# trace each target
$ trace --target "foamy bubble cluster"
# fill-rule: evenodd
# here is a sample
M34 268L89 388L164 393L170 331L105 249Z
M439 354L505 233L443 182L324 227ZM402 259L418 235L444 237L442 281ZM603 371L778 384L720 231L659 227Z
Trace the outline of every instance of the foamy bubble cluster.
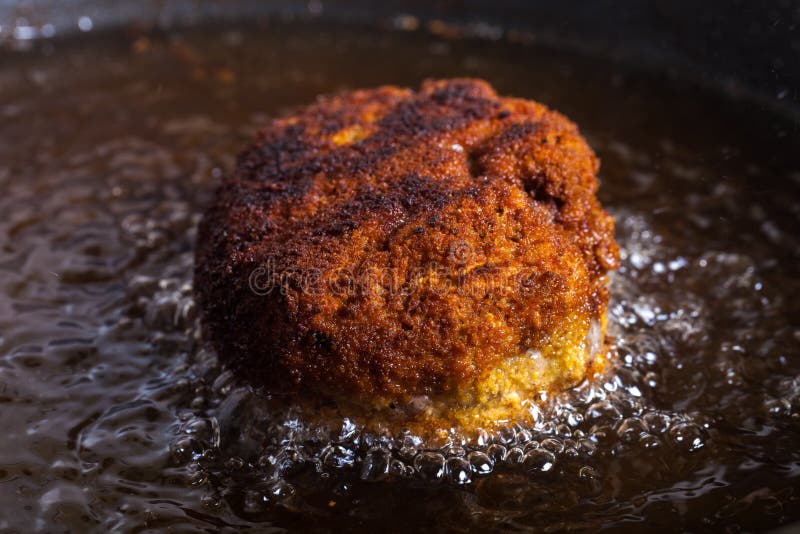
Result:
M369 430L355 418L344 418L335 426L314 425L298 406L275 409L264 395L240 382L220 365L214 353L201 344L189 343L187 375L196 394L185 408L185 418L170 446L170 462L196 470L197 483L210 484L210 480L224 480L244 490L244 508L251 514L296 495L294 485L310 473L322 479L343 474L365 481L407 479L466 486L497 472L519 471L529 476L558 477L571 476L583 481L598 481L604 476L596 458L639 450L669 449L677 454L689 454L709 446L711 422L694 414L659 409L650 401L650 393L660 387L660 365L671 365L669 346L702 330L706 311L700 296L688 294L682 307L671 310L641 288L689 266L686 258L666 255L659 239L639 216L622 219L623 267L613 281L609 328L618 348L618 357L601 380L582 384L555 397L530 399L533 421L530 425L509 424L492 431L463 432L456 428L444 429L433 438L423 438L407 431L394 434ZM157 280L139 277L131 281L131 290L138 295L138 308L155 330L190 330L192 340L201 338L194 315L190 281L173 278ZM189 264L188 255L177 263Z

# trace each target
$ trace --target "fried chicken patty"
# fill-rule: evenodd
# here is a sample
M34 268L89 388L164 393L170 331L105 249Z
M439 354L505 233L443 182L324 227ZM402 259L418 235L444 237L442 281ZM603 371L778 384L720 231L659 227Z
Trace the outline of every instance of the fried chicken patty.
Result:
M499 97L490 85L477 79L426 81L418 91L390 86L324 97L292 116L275 120L239 155L235 171L223 181L199 228L194 282L207 334L223 361L243 378L270 391L379 408L390 407L410 416L449 418L468 424L518 417L522 402L537 392L570 386L583 378L602 343L608 294L606 273L618 265L618 248L613 237L613 221L596 200L598 159L570 120L534 101Z

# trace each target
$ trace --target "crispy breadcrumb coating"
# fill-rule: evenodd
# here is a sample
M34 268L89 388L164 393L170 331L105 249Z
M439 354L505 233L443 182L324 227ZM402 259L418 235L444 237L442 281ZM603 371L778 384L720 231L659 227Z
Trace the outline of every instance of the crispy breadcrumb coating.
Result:
M613 221L596 200L598 160L571 121L533 101L501 97L483 80L426 81L418 92L390 86L321 98L295 115L273 121L239 157L235 171L223 181L199 228L194 286L204 315L204 329L223 361L242 377L273 392L381 409L391 408L409 418L450 419L472 427L519 416L523 401L540 391L567 387L583 379L602 343L608 294L606 273L618 265L618 248L613 237Z

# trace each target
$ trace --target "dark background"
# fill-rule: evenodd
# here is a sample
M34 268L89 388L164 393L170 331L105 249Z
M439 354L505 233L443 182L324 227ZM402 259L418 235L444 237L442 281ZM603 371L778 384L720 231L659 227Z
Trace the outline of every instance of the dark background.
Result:
M102 2L87 0L38 0L18 1L0 0L0 42L13 40L15 26L27 25L37 28L51 23L57 35L79 31L77 22L81 16L91 17L93 28L128 25L134 23L165 26L219 19L252 19L256 17L323 17L337 20L362 21L391 25L398 15L414 15L424 29L431 20L457 23L470 34L486 35L501 30L524 30L533 41L668 70L675 75L722 87L735 96L757 99L760 104L794 116L797 124L800 115L800 2L785 0L758 2L741 0L735 1L661 0L652 1L584 0L569 2L518 0L430 0L424 1L320 0L149 0Z

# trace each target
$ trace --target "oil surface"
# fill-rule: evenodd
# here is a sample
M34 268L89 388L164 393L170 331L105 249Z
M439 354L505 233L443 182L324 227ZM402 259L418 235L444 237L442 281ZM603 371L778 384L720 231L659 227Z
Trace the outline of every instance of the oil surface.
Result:
M84 35L80 41L43 41L3 55L0 70L0 417L0 531L231 531L423 529L432 531L627 530L765 530L800 518L800 297L797 266L800 259L800 169L796 157L798 128L753 106L668 76L508 41L445 40L422 33L391 33L362 29L295 25L240 29L198 29L159 34ZM468 436L452 430L435 443L412 435L382 436L363 433L355 420L334 428L310 427L299 412L274 413L250 388L235 382L203 345L191 294L194 228L216 182L231 168L237 151L268 118L310 101L317 93L389 83L414 86L428 77L475 76L489 80L501 93L537 99L573 118L602 159L600 200L616 217L624 264L613 279L609 326L621 353L613 371L600 383L584 384L555 399L537 399L537 424Z

